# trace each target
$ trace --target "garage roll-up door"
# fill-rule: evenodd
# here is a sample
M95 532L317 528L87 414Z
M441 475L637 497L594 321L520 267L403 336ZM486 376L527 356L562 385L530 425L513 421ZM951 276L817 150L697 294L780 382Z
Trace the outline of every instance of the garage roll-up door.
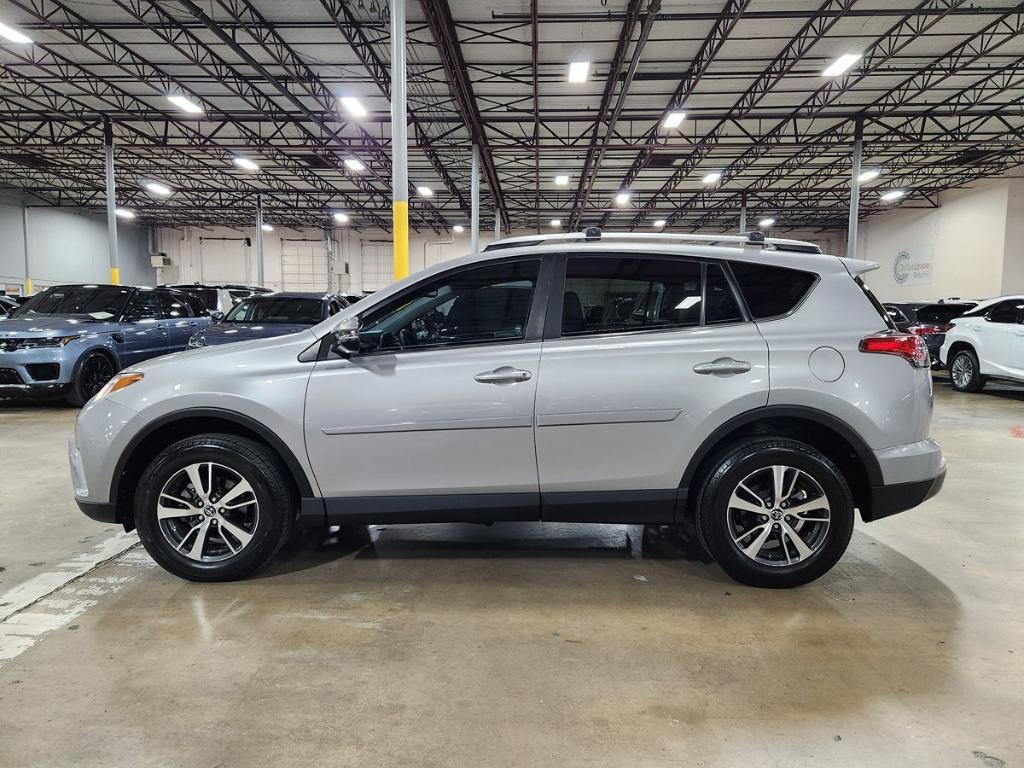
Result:
M326 247L321 243L282 243L282 291L308 291L317 292L329 290L329 274Z

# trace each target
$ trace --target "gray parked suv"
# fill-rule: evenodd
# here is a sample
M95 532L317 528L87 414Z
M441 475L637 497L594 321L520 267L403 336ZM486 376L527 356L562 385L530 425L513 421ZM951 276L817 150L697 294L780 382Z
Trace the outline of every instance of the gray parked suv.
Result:
M145 547L162 566L186 579L221 580L247 576L275 556L297 518L321 525L526 520L682 525L690 528L729 575L751 585L788 588L828 572L848 546L856 511L868 522L911 508L939 491L946 467L938 445L928 437L932 402L927 348L918 336L899 333L858 276L876 264L822 255L809 243L739 236L605 235L588 233L506 240L497 249L429 267L301 333L164 357L120 374L81 412L69 448L77 503L88 516L137 528Z

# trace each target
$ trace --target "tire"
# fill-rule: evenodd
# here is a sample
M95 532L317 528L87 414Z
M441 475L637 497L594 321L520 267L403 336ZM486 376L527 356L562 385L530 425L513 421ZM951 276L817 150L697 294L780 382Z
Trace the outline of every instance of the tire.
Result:
M116 373L116 366L108 355L94 351L86 354L77 363L74 370L70 387L66 395L67 402L72 406L81 407L97 393Z
M854 501L847 481L834 463L810 445L788 438L762 437L743 440L718 458L707 475L698 497L697 520L700 536L709 552L728 575L739 582L755 587L788 588L806 584L828 572L846 551L854 526ZM783 501L773 497L778 484L783 487ZM785 467L779 480L773 468Z
M248 439L228 434L209 434L184 439L166 448L148 465L135 497L135 524L145 549L163 568L182 578L194 581L227 581L245 578L267 565L289 538L297 506L279 457L264 445ZM195 494L196 480L202 493ZM196 545L202 535L204 543Z
M987 381L980 373L980 366L977 356L973 350L965 347L956 352L949 364L951 385L955 391L974 393L981 391Z

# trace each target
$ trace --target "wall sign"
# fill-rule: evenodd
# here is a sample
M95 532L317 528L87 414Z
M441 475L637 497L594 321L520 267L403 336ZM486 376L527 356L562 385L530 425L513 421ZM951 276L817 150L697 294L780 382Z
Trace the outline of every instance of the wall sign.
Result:
M917 246L899 250L892 263L892 278L896 286L930 285L932 278L932 246Z

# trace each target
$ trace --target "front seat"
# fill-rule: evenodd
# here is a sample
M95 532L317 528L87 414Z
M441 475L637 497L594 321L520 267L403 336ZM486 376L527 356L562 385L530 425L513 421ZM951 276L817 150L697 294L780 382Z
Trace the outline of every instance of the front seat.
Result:
M568 291L564 293L562 318L562 332L568 334L583 331L586 327L582 305L579 297L577 293L573 291Z

